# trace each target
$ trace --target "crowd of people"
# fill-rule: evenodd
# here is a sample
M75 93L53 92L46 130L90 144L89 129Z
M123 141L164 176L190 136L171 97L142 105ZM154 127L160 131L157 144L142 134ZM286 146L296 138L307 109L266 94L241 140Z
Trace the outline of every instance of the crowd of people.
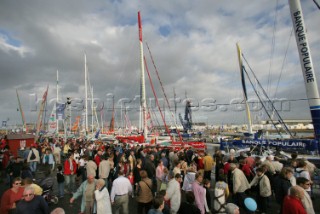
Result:
M42 142L32 144L30 148L26 148L21 157L8 159L6 163L2 162L2 167L6 170L9 188L3 195L1 199L1 213L45 213L49 213L48 206L41 196L41 188L32 182L40 163L44 170L56 175L58 195L62 200L66 194L71 196L69 204L81 197L81 205L78 212L87 214L118 213L129 213L129 201L134 200L136 204L136 212L149 214L158 213L170 214L181 213L233 213L268 213L271 197L274 197L280 208L280 213L286 214L297 213L314 214L312 183L315 166L307 160L297 159L297 155L293 154L290 160L283 162L280 158L270 155L264 159L258 156L253 157L250 152L241 152L238 157L233 150L226 154L218 149L213 155L203 151L197 151L192 148L185 148L178 151L170 148L148 146L97 141L93 142L74 138L67 141L44 138ZM249 197L255 199L257 209L253 210L245 201ZM62 208L51 212L60 213L64 212Z

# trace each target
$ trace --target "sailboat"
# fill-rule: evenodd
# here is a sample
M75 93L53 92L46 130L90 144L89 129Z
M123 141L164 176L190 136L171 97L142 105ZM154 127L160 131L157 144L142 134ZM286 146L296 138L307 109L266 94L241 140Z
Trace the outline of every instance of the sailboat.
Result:
M266 139L251 139L233 140L230 144L230 142L221 141L221 149L223 149L227 146L241 147L256 146L275 147L291 151L293 150L302 152L303 153L307 152L313 154L319 153L320 127L320 101L317 83L316 76L314 72L310 50L308 43L301 6L299 0L289 0L290 10L292 20L298 49L299 53L300 62L304 79L307 95L309 105L314 128L315 139L280 139L276 140ZM242 56L240 48L237 43L237 50L239 59L239 63L241 71L243 72L244 67L242 64ZM247 114L249 122L250 120L250 110L247 109ZM241 76L243 87L244 85L244 76L242 72ZM246 100L246 94L245 97L245 102Z
M139 35L140 55L140 118L140 128L143 134L139 135L127 136L118 136L116 137L119 142L128 143L145 143L148 135L147 120L147 107L146 102L145 81L145 75L144 66L143 55L144 57L143 50L143 44L142 29L142 25L140 11L138 13L138 23Z

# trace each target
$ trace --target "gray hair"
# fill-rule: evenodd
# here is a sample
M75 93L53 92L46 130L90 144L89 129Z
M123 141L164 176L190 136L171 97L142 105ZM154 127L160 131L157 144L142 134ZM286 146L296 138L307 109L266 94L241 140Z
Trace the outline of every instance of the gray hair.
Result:
M33 195L35 191L33 187L29 185L30 186L26 186L24 190L24 195L27 191L31 191Z
M65 214L65 212L63 208L59 207L55 209L49 214Z

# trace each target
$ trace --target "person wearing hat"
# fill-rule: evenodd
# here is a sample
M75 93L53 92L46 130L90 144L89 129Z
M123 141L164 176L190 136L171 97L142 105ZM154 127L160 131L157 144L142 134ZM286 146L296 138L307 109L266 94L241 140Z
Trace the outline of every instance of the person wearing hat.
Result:
M40 163L40 159L39 152L36 148L38 146L34 143L32 144L31 145L31 149L28 155L27 162L28 163L31 170L33 174L34 175L37 169L37 163Z

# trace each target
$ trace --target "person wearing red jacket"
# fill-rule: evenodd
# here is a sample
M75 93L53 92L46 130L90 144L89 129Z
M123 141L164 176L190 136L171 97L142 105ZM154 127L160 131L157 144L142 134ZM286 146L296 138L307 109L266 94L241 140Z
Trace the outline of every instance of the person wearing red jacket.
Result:
M74 189L75 185L75 179L77 172L77 165L75 160L74 159L73 153L72 153L68 155L70 156L69 157L64 163L64 169L65 183L65 187L67 190L67 192L72 193Z
M303 206L301 201L304 196L304 192L302 188L299 186L294 186L289 189L289 195L287 195L284 199L282 209L282 214L308 214Z

